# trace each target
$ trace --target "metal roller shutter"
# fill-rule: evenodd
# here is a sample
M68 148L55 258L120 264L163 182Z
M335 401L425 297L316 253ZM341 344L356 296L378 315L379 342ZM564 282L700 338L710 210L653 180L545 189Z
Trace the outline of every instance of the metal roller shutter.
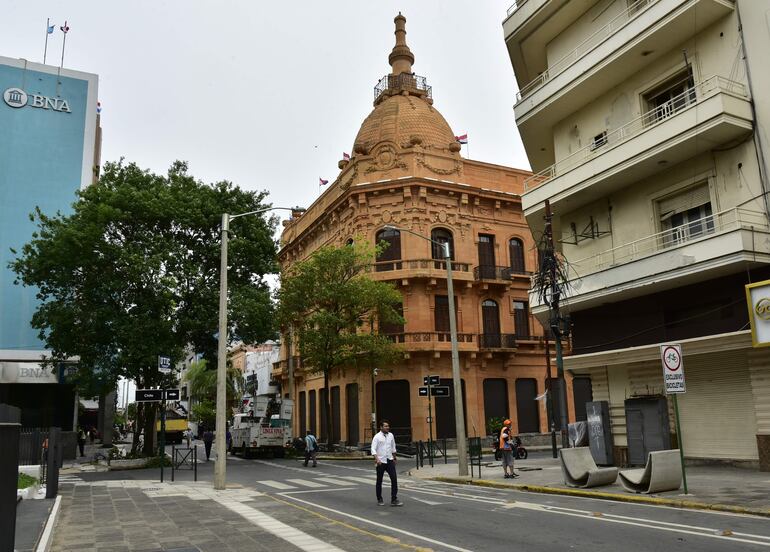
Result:
M685 453L686 457L725 459L758 460L756 440L756 423L746 350L735 350L726 352L703 355L685 356L686 393L679 396L679 403Z

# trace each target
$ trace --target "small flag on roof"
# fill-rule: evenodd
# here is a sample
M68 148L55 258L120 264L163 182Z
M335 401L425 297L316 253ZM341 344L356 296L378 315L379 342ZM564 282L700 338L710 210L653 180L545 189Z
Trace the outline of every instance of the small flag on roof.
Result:
M97 109L96 107L97 114L100 114L102 109L101 107L101 103L99 102L97 102Z
M343 152L343 160L349 161L351 158L350 154Z
M70 30L69 25L68 27L66 20L64 25L60 27L61 31L65 34Z
M467 133L460 136L456 136L455 139L461 144L468 144L468 137Z
M323 186L328 184L329 181L327 180L325 180L319 177L319 186Z
M55 25L49 25L51 26L47 26L47 34L53 34L53 33L55 29Z

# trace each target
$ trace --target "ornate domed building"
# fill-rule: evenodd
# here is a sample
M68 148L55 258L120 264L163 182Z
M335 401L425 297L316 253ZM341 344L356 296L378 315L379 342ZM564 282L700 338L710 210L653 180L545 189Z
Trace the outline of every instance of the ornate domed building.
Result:
M371 278L392 282L403 293L404 326L380 329L403 347L403 360L394 368L374 376L370 370L354 373L350 370L331 375L332 441L356 444L372 439L372 419L388 419L399 441L428 440L428 399L417 395L424 376L438 375L443 386L452 384L446 266L438 250L414 232L450 244L457 311L456 316L467 434L484 435L489 418L509 417L519 433L541 434L549 428L543 401L534 400L545 390L546 376L543 331L530 315L527 299L531 272L537 268L535 244L523 216L520 196L527 171L462 158L461 146L449 125L435 106L428 80L411 72L415 59L406 42L405 16L395 17L396 43L388 58L392 71L380 80L374 91L374 109L364 120L354 140L351 159L339 161L339 176L305 212L284 223L279 260L284 269L324 245L342 245L354 238L391 244L377 260ZM280 361L275 365L274 377L281 381L283 393L295 400L294 433L302 436L307 428L325 438L323 376L304 369L297 347L288 352L284 338ZM434 439L455 437L455 412L451 392L448 398L434 398ZM570 394L570 418L575 418ZM290 354L294 371L288 373Z

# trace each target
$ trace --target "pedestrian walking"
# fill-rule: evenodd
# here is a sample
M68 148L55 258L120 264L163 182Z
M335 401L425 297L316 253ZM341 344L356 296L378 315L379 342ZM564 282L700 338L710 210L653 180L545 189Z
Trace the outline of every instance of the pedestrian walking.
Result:
M91 427L88 433L89 435L90 440L90 444L93 445L95 440L96 434L97 432L95 427L91 426Z
M187 448L190 448L193 435L191 429L188 428L184 433L184 436L186 440L187 446Z
M228 429L226 433L226 445L228 453L231 450L232 446L232 435L229 429Z
M388 421L384 420L381 423L381 431L374 436L371 446L371 454L375 457L376 475L376 496L378 505L383 506L384 502L382 496L382 483L385 471L389 476L391 484L391 506L403 506L403 502L399 501L397 496L398 490L396 468L396 444L393 434L389 432L390 427Z
M77 440L80 456L80 457L84 457L84 448L86 441L86 433L82 426L78 430L77 436Z
M511 436L511 421L507 418L503 423L499 437L499 447L502 452L502 465L505 479L514 478L519 476L514 471L514 462L513 439Z
M212 445L214 439L214 435L211 430L207 429L203 434L203 440L205 449L206 461L209 461Z
M316 460L318 448L318 443L316 438L310 430L307 430L305 438L305 453L304 466L307 467L310 460L312 459L312 467L317 467L317 460Z

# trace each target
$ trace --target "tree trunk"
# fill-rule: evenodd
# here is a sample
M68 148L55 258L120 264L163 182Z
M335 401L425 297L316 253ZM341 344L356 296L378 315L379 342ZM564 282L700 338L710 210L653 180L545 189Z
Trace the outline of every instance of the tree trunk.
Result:
M324 387L325 391L324 395L324 403L323 407L326 413L325 420L325 427L327 446L327 451L332 452L332 423L330 393L328 369L324 373Z
M142 424L144 436L144 443L142 451L143 455L149 457L155 455L155 429L156 403L145 403L143 411L143 417Z
M131 452L133 454L137 454L139 447L139 443L143 418L144 403L138 402L134 404L136 404L136 411L135 418L133 421L132 445Z

